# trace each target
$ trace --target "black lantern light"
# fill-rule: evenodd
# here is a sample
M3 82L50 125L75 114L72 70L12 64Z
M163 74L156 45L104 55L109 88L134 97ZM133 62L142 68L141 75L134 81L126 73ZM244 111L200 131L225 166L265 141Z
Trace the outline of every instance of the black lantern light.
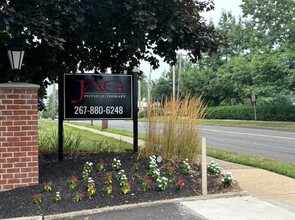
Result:
M18 41L17 40L13 40L8 46L8 55L12 70L14 71L14 82L19 82L19 72L21 68L25 50L24 46Z

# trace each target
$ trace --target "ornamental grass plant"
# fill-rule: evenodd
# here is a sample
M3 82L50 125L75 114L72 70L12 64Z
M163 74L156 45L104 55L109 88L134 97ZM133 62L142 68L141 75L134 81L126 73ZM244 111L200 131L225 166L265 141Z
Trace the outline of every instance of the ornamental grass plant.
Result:
M194 162L201 151L200 142L200 135L199 130L201 121L204 117L206 107L199 96L198 98L193 97L187 96L179 101L170 100L166 101L163 105L155 107L149 106L147 111L147 115L145 147L141 149L141 155L146 156L155 154L156 155L161 155L164 159L172 161L188 159L189 162Z

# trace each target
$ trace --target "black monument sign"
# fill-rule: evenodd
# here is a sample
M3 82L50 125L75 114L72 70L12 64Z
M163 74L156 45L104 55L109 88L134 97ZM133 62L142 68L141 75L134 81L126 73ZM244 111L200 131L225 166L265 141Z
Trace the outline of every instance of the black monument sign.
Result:
M94 74L64 74L64 119L133 119L133 100L132 96L133 92L132 84L132 75Z

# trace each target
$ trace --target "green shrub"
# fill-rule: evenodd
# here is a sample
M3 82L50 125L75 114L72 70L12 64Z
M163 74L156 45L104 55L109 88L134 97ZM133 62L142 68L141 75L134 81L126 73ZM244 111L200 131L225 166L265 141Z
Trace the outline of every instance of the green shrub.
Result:
M156 116L161 116L165 115L163 113L163 109L160 107L154 107L149 110L149 114L158 115ZM138 118L144 118L148 116L148 110L146 109L144 110L142 110L138 112Z
M206 114L205 118L208 119L224 119L247 120L254 120L254 112L253 107L249 106L221 106L217 107L208 107L206 110ZM275 105L273 106L256 106L256 108L257 120L264 121L295 121L295 106L289 105L283 106Z
M146 110L142 110L138 112L138 118L144 118L146 115Z

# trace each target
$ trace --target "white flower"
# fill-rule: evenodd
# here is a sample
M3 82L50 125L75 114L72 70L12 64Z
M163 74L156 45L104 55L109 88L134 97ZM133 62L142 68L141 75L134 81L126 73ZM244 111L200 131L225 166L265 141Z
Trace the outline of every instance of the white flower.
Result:
M94 179L93 181L92 177L89 177L88 179L88 183L94 183Z
M127 180L127 176L124 174L122 174L120 179L123 180Z
M92 162L88 162L87 160L86 164L89 166L92 166L94 164Z

